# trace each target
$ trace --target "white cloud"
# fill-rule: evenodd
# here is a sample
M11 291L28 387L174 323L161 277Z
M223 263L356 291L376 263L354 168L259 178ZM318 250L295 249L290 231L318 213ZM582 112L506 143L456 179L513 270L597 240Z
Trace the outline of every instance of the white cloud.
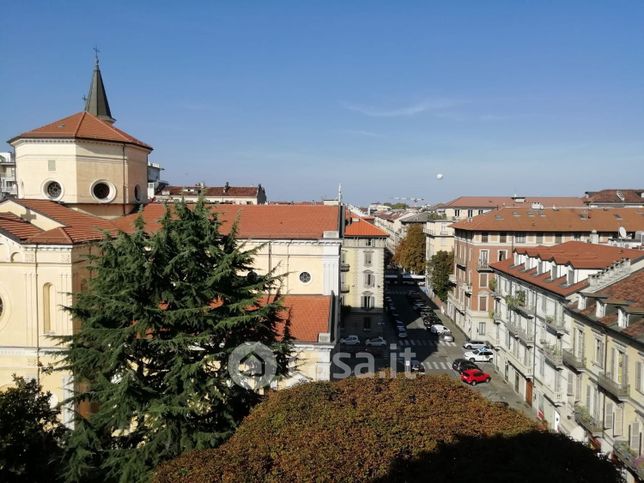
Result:
M357 104L344 102L342 104L344 108L352 111L361 113L368 116L375 117L409 117L426 112L437 111L448 109L463 103L450 99L445 99L439 98L437 99L425 99L413 104L401 107L386 109L378 107Z

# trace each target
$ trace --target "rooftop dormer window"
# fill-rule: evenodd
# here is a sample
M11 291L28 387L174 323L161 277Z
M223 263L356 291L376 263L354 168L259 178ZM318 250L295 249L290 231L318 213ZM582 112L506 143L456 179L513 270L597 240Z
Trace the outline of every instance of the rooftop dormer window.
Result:
M553 280L557 278L557 268L556 264L553 263L551 267L550 274L550 278Z
M566 282L569 286L574 284L574 270L573 268L569 268L567 272L567 280Z
M625 311L623 308L619 308L618 311L618 325L620 328L624 328L628 327L629 316Z
M583 295L580 294L579 296L578 303L578 307L581 311L582 310L586 309L587 301L587 297Z
M598 318L602 318L605 316L606 308L606 304L598 300L596 304L596 308L595 315Z

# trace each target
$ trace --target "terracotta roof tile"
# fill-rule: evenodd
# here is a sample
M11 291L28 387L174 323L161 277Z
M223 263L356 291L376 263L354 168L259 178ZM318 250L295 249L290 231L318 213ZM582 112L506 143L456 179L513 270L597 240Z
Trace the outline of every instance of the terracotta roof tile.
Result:
M208 206L213 212L218 214L222 224L221 229L223 233L229 232L235 220L239 217L238 230L238 237L244 239L323 239L325 231L338 231L339 206L311 205L237 205L217 204ZM153 232L160 228L159 221L165 212L165 204L157 203L151 203L144 208L142 215L146 225L146 230ZM113 221L114 225L126 232L133 230L135 221L140 214L134 214Z
M285 295L282 300L286 310L280 314L281 318L290 320L290 328L291 334L296 341L305 342L318 342L319 333L328 333L332 330L329 326L330 311L332 300L332 296L322 295ZM282 333L284 325L281 325L278 329L278 333Z
M0 213L0 232L17 241L23 241L42 232L42 230L12 213Z
M470 220L463 220L451 225L454 229L470 231L497 231L534 232L590 232L594 230L601 233L618 233L618 229L623 226L629 233L644 229L644 209L634 208L564 208L558 209L504 208L499 210L495 210L474 217Z
M87 112L80 112L49 124L21 134L9 140L9 144L20 139L30 138L45 139L64 139L68 138L116 142L130 144L145 148L151 151L152 147L146 144L123 131Z
M604 245L592 244L579 241L570 241L565 243L553 246L523 247L517 247L514 251L520 254L525 254L531 257L537 257L546 261L553 261L559 265L571 265L575 268L579 269L606 268L615 262L625 258L633 260L637 260L644 257L644 251Z
M569 286L566 283L566 277L560 277L556 279L551 279L549 273L538 274L535 268L526 271L523 265L515 266L511 258L490 265L494 270L511 276L559 295L564 297L581 290L587 286L587 281L583 281Z
M628 203L633 203L644 204L644 198L641 193L644 193L644 189L605 189L597 192L587 192L585 200L586 203L613 203L617 204ZM618 195L618 191L621 196Z
M583 199L578 197L561 197L535 196L525 197L523 202L516 201L513 197L505 196L493 196L489 197L483 196L461 196L447 203L440 205L440 208L470 208L493 209L507 207L531 207L532 203L541 203L545 209L553 206L562 207L579 207L584 206Z
M352 223L345 228L345 237L366 237L370 238L375 237L380 237L385 238L388 236L387 233L370 223L364 220L359 220Z

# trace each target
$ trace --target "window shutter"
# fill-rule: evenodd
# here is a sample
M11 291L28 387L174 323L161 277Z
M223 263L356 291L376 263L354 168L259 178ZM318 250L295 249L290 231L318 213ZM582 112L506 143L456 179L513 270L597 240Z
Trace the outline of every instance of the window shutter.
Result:
M623 431L623 409L621 405L617 405L616 407L614 423L613 433L615 436L622 435Z
M639 361L636 364L636 389L641 392L642 392L641 384L642 372L642 363L643 362Z
M640 430L638 421L636 421L631 424L630 429L630 447L638 452L639 450Z
M574 375L572 372L568 372L567 387L567 394L570 395L574 395Z
M612 401L606 400L605 405L604 424L604 428L609 429L613 428L613 405Z

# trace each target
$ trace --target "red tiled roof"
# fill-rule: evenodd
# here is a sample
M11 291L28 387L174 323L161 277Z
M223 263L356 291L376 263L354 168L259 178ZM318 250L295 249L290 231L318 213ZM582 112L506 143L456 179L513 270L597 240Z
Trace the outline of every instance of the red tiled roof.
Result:
M168 195L177 196L197 196L202 193L205 196L232 197L257 197L259 190L258 186L244 187L238 187L234 186L224 187L211 187L189 186L167 186L162 189L161 194L164 196Z
M0 213L0 232L17 241L24 241L42 232L42 230L17 216L12 213Z
M381 237L386 238L388 235L384 231L370 223L364 220L359 220L352 223L345 228L345 237L366 237L370 238L375 237Z
M87 214L76 211L61 204L46 200L10 199L12 202L22 206L27 209L59 223L62 227L44 231L25 221L20 226L26 236L19 239L28 243L51 244L69 244L80 243L102 239L105 231L112 233L116 232L116 227L112 222ZM1 213L0 217L12 217L17 220L21 218L9 213ZM14 225L12 229L14 236L18 236L18 225ZM4 226L0 222L0 229Z
M92 140L115 142L135 145L147 149L151 151L153 148L123 131L87 112L80 112L49 124L21 134L7 141L11 143L17 140L26 138L49 139L64 139L68 138Z
M577 269L606 269L616 262L625 259L635 261L644 257L644 251L601 245L591 244L575 241L571 241L562 244L548 247L520 248L515 249L515 252L533 257L537 257L545 261L554 261L559 265L570 265ZM526 270L523 264L515 266L513 257L490 265L493 269L561 295L566 296L576 292L588 286L588 282L585 280L569 286L565 276L552 280L549 272L538 274L536 268Z
M627 302L628 306L627 309L640 312L644 311L644 269L640 269L627 277L593 294L593 296L601 297L609 300Z
M524 265L514 266L514 261L510 258L490 265L492 269L507 274L531 284L545 289L564 297L581 290L588 285L587 280L568 286L566 284L566 276L554 280L550 279L550 273L545 273L537 275L536 267L525 272Z
M583 232L588 233L594 230L600 233L618 233L618 229L623 226L629 233L644 229L644 209L634 208L564 208L558 209L504 208L473 217L471 220L464 220L451 224L452 228L470 231L490 231L543 232Z
M331 331L329 324L330 311L332 296L322 295L286 295L281 299L286 310L280 314L281 318L290 320L290 328L291 334L296 341L305 342L318 342L318 337L320 333L327 333ZM283 324L278 328L278 332L281 336L284 327Z
M553 206L562 207L579 207L584 206L583 200L578 197L559 197L541 196L519 197L525 201L519 203L515 198L507 196L493 196L489 197L483 196L461 196L445 204L440 205L440 208L470 208L493 209L507 207L529 207L534 203L541 203L546 209Z
M208 206L213 213L217 213L222 224L220 229L224 234L229 232L235 220L239 217L238 228L238 237L244 239L322 239L325 231L338 231L339 206L311 205L237 205L217 204ZM165 212L165 204L157 203L152 203L145 206L142 215L145 222L147 231L154 232L160 228L159 221ZM132 231L136 220L139 214L134 214L113 221L114 225L126 232Z
M644 189L605 189L595 192L586 192L586 197L584 201L586 203L613 203L617 204L628 203L635 203L644 204L644 197L642 197L642 193L644 193ZM618 196L618 191L622 196Z
M517 247L514 251L520 254L526 254L531 257L538 257L543 260L548 261L553 261L559 265L570 265L578 269L607 268L615 262L626 258L634 260L644 257L644 251L604 245L592 244L579 241L570 241L565 243L553 246L523 247Z

